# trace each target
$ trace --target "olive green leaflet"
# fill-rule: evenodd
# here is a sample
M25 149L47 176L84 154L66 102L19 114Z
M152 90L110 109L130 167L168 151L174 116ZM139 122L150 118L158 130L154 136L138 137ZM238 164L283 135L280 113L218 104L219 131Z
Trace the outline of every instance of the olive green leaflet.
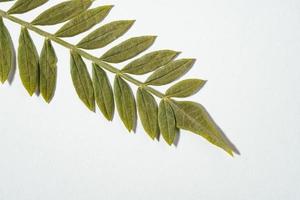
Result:
M60 63L66 60L62 55L55 52L56 44L70 53L70 74L73 84L74 96L79 96L75 101L86 107L93 113L99 113L99 117L106 118L109 122L118 117L129 132L141 132L136 128L143 127L146 137L156 142L164 140L170 146L177 146L180 131L190 131L204 138L212 144L222 149L230 155L238 154L238 150L217 125L203 106L198 103L190 101L177 101L179 98L189 98L199 92L206 85L206 80L197 77L183 78L191 69L195 63L196 59L183 57L180 51L164 48L158 48L154 46L157 37L150 33L143 34L125 38L128 32L134 29L135 19L112 19L108 17L114 7L113 5L101 5L101 1L89 0L67 0L51 6L49 0L0 0L2 2L10 7L7 11L0 9L0 81L5 84L12 82L16 67L23 85L29 94L43 99L48 103L53 103L57 84L58 70L62 67L67 67ZM16 55L14 44L9 32L10 23L13 23L21 28ZM37 8L41 9L40 14L27 21L23 15ZM53 31L44 30L44 26L58 28ZM44 43L35 43L39 36ZM65 83L63 79L58 83Z
M157 138L159 135L158 116L158 106L156 101L154 97L148 92L144 89L142 88L138 88L137 93L137 103L138 111L142 125L149 136L153 139Z
M40 80L39 78L40 91L41 95L42 95L46 102L50 103L54 95L55 91L57 75L57 58L53 47L50 40L49 39L45 39L43 48L40 57L39 64Z
M166 92L166 95L169 97L176 97L181 98L188 97L195 94L196 93L205 85L206 81L198 79L188 79L179 82L173 86L169 88Z
M27 12L36 8L44 4L50 0L18 0L13 6L13 7L9 9L8 13L13 14L21 14Z
M113 91L110 83L106 73L102 68L97 65L98 64L93 63L93 80L94 90L96 102L99 108L103 114L107 119L107 120L112 121L113 119L115 106L114 105L114 100Z
M158 120L161 133L165 141L170 145L172 145L174 142L178 130L176 127L176 121L175 117L174 112L171 106L167 100L162 100L160 103L159 107L158 116Z
M131 89L127 82L125 82L122 78L117 75L115 78L114 84L114 88L115 98L117 108L119 115L125 126L128 130L129 132L134 131L136 124L137 118L135 98Z
M19 39L18 58L19 73L23 84L26 89L31 97L35 91L36 92L38 88L39 70L39 59L37 51L35 46L31 38L27 29L28 28L22 27L21 32Z
M91 78L87 69L87 67L82 58L78 53L71 51L71 74L74 86L79 97L83 102L91 111L95 111L95 104L94 91L93 84Z
M0 79L1 83L3 83L7 80L12 69L14 64L14 49L10 35L5 25L4 24L2 17L0 17Z

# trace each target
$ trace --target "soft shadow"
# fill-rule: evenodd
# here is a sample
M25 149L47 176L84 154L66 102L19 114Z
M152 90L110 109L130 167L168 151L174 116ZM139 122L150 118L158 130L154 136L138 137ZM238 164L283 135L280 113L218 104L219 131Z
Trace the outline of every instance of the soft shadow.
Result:
M179 129L176 134L176 136L173 143L176 148L178 147L179 142L181 135L181 133Z
M13 85L11 84L13 83L16 72L16 52L14 47L13 42L10 36L10 41L12 45L13 49L12 54L13 52L13 56L12 67L8 77L8 81L9 85Z

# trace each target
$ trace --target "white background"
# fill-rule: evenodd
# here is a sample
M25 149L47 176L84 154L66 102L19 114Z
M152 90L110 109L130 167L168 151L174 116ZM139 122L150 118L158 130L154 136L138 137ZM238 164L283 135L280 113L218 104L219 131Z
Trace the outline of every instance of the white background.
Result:
M68 50L55 44L55 48L59 58L58 69L58 85L55 98L49 106L39 97L29 97L22 85L17 71L13 83L0 86L0 200L88 200L93 199L122 200L151 200L155 199L174 200L217 200L221 199L252 200L300 199L299 189L300 185L300 89L299 85L300 71L300 0L211 0L207 1L199 0L172 1L166 0L147 1L135 0L101 0L93 5L114 4L114 8L105 22L117 19L137 19L135 26L123 39L140 35L157 34L159 38L151 50L168 48L183 51L181 57L194 57L199 60L187 77L198 77L209 80L205 88L191 99L204 105L241 152L241 156L231 157L196 135L183 131L177 147L168 147L163 140L156 142L151 141L138 124L137 134L128 134L116 114L113 123L105 121L98 111L96 115L88 111L79 100L72 85L69 70L69 59ZM19 17L25 20L30 20L43 10L61 1L52 0L47 5ZM5 20L16 46L20 27ZM31 33L39 51L43 41L39 35ZM1 3L0 8L6 10L12 4L8 3ZM107 49L93 51L93 55L100 55ZM67 40L74 43L85 34ZM44 27L50 31L55 31L58 27ZM119 40L110 47L123 40Z

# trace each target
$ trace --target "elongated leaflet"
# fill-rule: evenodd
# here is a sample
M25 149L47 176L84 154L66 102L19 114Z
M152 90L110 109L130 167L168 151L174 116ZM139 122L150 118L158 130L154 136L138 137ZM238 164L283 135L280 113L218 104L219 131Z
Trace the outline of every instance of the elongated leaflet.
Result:
M176 122L174 113L170 104L165 100L161 100L159 107L158 116L159 127L162 135L166 142L170 145L172 145L174 142L176 134L178 131L178 129L176 127Z
M73 18L84 11L90 7L93 1L91 0L72 0L64 2L63 2L47 10L40 14L37 18L32 21L32 24L37 25L52 25L64 22L68 20Z
M198 79L188 79L179 82L173 86L169 88L166 92L166 95L169 97L178 97L182 98L184 97L188 97L196 93L205 85L206 81Z
M56 86L57 72L57 60L55 52L49 39L45 39L43 48L41 53L39 62L40 72L40 92L47 103L50 103L54 95Z
M96 102L99 108L103 114L107 119L107 120L112 121L114 114L114 100L112 88L108 78L105 71L97 65L98 64L93 63L93 80L94 90Z
M148 73L153 71L162 66L167 64L178 56L179 52L174 51L170 50L159 50L161 51L157 51L149 53L145 55L140 58L133 61L127 65L122 69L123 72L131 74L140 75Z
M100 59L107 62L114 63L119 63L127 60L132 58L136 56L150 47L154 42L156 38L156 36L140 36L142 37L137 37L129 39L122 43L114 47L105 53Z
M119 115L125 126L128 130L130 132L135 129L137 118L136 109L136 105L133 93L130 87L121 77L117 75L115 78L114 84L114 88L115 98L117 108Z
M145 130L152 139L153 139L157 138L159 134L158 117L158 106L153 96L144 89L143 88L139 88L137 92L137 105L140 118L140 119Z
M204 108L204 107L199 104L192 102L178 102L174 101L170 101L176 117L176 124L178 128L185 129L200 135L206 139L213 144L223 149L232 156L235 150L231 143L227 140L223 134L217 126L213 121Z
M36 91L38 86L39 70L39 59L37 51L35 46L29 34L28 30L24 27L22 27L20 36L19 40L18 57L18 63L20 76L23 84L31 97L35 91Z
M10 35L5 25L4 25L2 17L0 17L0 79L1 83L3 83L7 80L10 73L13 67L14 61L14 49Z
M94 90L91 78L87 69L86 65L79 54L75 52L71 51L71 74L73 82L73 84L79 97L82 101L91 111L95 111L95 105Z
M44 4L50 0L19 0L9 9L8 13L13 14L21 14L27 12L36 8Z
M71 20L67 23L60 29L57 31L55 35L59 37L71 37L86 31L93 27L95 25L99 23L106 17L113 6L108 5L110 6L103 6L88 10L79 15Z
M115 21L107 24L99 28L93 32L91 33L83 39L77 44L77 47L85 49L95 49L104 47L117 39L127 32L133 24L135 22L132 20L122 20L120 21Z
M164 85L172 82L176 80L181 77L190 70L195 62L195 60L193 59L181 59L172 62L161 68L160 68L156 71L147 79L145 83L149 85L155 85L159 86L160 85Z

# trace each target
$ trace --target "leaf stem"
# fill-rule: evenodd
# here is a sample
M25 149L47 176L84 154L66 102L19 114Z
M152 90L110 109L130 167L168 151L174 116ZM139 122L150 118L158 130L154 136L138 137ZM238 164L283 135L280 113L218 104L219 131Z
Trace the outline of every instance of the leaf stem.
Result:
M74 45L67 42L59 38L54 35L43 30L31 24L16 17L10 15L6 12L0 9L0 16L18 24L42 36L51 40L56 43L69 49L72 51L76 52L82 56L83 57L97 64L106 70L112 73L117 74L126 80L139 87L142 87L147 90L147 91L160 98L164 98L165 95L153 88L145 85L145 84L138 80L137 80L129 75L125 74L120 70L107 63L92 55L83 50L80 49Z

